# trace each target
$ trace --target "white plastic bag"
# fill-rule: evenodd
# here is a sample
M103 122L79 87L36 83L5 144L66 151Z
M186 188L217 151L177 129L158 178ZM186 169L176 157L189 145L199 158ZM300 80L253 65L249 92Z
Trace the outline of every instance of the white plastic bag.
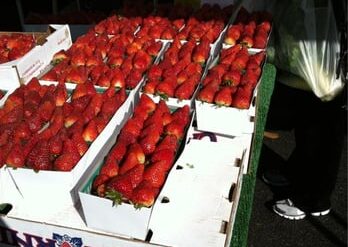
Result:
M288 1L277 1L272 3L274 20L274 63L279 68L299 76L305 80L317 97L324 101L328 101L334 98L343 89L344 85L342 78L336 78L336 69L339 58L340 47L338 34L333 9L330 0L326 0L320 1L321 5L315 4L313 0L290 0Z

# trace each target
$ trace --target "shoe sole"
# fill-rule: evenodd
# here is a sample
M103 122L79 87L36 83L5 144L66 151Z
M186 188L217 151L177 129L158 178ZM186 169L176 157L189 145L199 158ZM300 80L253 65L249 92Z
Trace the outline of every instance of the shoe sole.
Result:
M273 207L273 211L278 215L287 219L294 220L300 220L305 218L306 216L307 215L294 216L290 216L280 213L275 207L274 205ZM311 216L317 217L320 216L324 216L328 214L329 214L330 210L330 209L327 210L319 212L315 212L311 213Z
M304 214L305 215L295 216L290 216L283 214L279 212L278 211L275 207L274 205L273 207L273 211L278 215L284 218L291 220L299 220L304 219L306 215Z
M330 210L330 209L327 210L319 212L315 212L311 213L311 215L316 217L319 216L323 216L329 214Z

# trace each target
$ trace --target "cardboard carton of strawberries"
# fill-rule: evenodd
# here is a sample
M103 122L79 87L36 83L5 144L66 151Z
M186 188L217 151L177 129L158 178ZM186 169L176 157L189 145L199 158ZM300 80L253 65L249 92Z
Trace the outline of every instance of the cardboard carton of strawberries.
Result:
M222 49L219 56L212 65L202 82L201 87L197 95L195 102L197 117L197 125L199 130L210 131L221 134L236 136L246 133L253 133L254 129L254 120L255 106L253 101L256 95L256 90L260 80L263 66L265 59L265 51L253 54L249 53L246 47L241 45L237 45L226 49Z
M172 167L176 158L178 151L192 118L189 106L178 107L173 112L162 99L156 104L147 94L142 94L134 109L132 116L126 121L117 137L111 140L112 146L106 156L97 163L99 163L82 184L79 193L86 222L89 227L132 237L144 240L148 231L148 225L153 207Z
M79 85L69 94L64 83L45 85L41 85L37 79L33 78L28 84L19 87L5 96L0 112L1 118L0 123L1 149L0 164L2 173L6 173L12 180L6 185L12 187L27 201L35 202L34 198L45 196L54 206L71 205L77 200L71 193L73 188L79 179L98 154L103 147L110 134L114 131L121 122L130 105L127 95L124 89L116 91L114 87L102 92L97 92L93 85L88 83Z
M243 7L241 7L234 21L228 27L223 38L223 46L226 48L233 46L237 44L242 44L249 48L253 52L259 52L266 49L268 41L270 36L272 25L272 17L270 13L266 11L254 11L250 12Z
M16 88L21 84L26 83L35 76L37 76L49 65L50 59L49 57L57 51L56 49L67 49L71 44L71 40L69 27L66 25L52 25L47 32L43 33L0 33L0 63L0 89L10 90Z

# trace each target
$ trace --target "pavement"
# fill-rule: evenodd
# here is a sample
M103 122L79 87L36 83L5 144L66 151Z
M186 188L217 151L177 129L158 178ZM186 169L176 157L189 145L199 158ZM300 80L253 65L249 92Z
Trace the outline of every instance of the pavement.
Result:
M303 220L291 221L283 218L275 214L271 209L272 203L280 193L286 193L286 191L277 190L265 184L261 179L260 175L266 163L267 165L270 159L274 161L280 157L285 159L289 156L294 145L293 132L280 132L281 137L277 140L264 139L264 144L262 150L259 164L254 197L253 207L249 226L248 247L276 247L280 246L285 247L322 247L347 246L347 135L345 135L345 143L339 172L335 188L332 197L332 208L329 215L318 217L307 217Z

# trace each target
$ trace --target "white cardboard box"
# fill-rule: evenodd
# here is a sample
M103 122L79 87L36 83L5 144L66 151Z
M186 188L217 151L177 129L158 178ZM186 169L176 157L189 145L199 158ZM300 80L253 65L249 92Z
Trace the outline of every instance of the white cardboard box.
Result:
M14 169L10 167L3 167L0 171L0 175L6 179L7 183L3 183L5 190L13 191L13 193L5 193L5 197L3 198L3 202L11 202L15 201L19 198L24 198L25 202L37 206L32 208L40 213L40 203L43 197L46 199L45 209L47 207L47 203L51 205L50 211L54 208L65 207L68 205L72 205L78 201L78 196L75 187L82 176L89 169L94 160L99 158L101 150L105 149L107 142L111 135L115 134L117 135L123 122L126 117L132 104L133 98L128 96L126 100L116 112L104 129L93 142L77 164L70 172L48 171L43 171L35 172L34 170L26 168L20 168ZM11 93L10 91L7 95Z
M62 49L66 49L70 47L72 43L71 40L69 27L66 25L50 25L50 35L48 35L45 42L41 45L36 46L21 58L7 63L0 64L0 89L6 90L10 90L17 87L21 84L26 83L32 78L39 75L49 64L53 54Z

